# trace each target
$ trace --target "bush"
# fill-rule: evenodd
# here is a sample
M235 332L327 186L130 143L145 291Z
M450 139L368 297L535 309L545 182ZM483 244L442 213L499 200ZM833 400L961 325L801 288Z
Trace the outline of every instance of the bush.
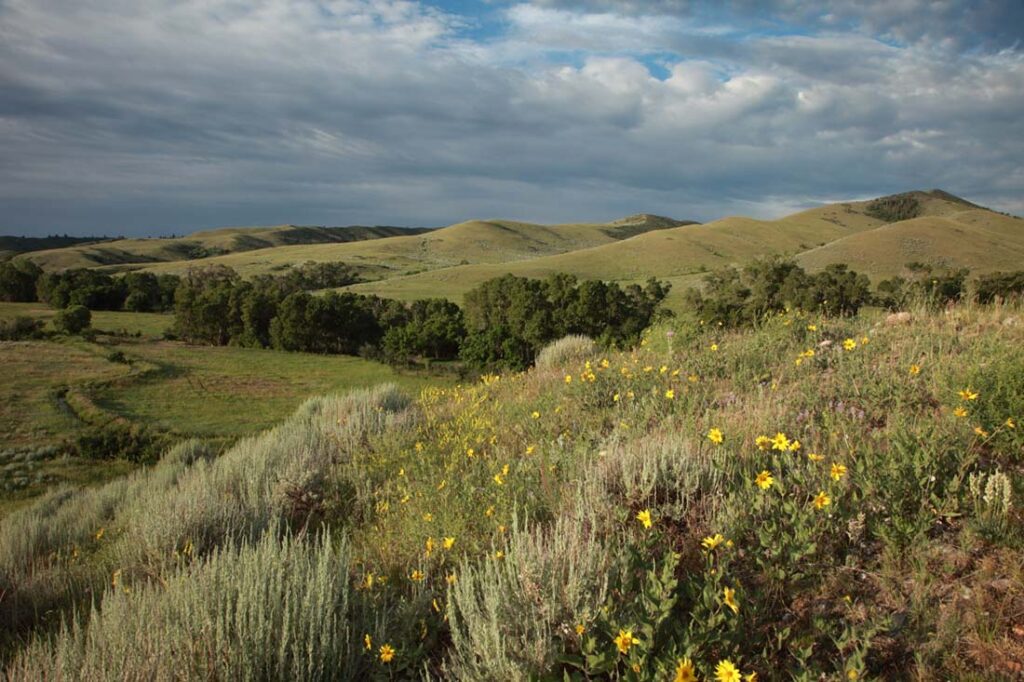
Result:
M18 259L6 262L0 262L0 301L15 302L31 302L37 300L36 291L36 283L42 273L41 269L31 261Z
M568 335L544 347L537 356L535 364L538 369L564 369L571 364L579 364L595 353L596 345L591 338L581 335Z
M9 341L29 339L36 338L40 336L43 325L42 321L36 320L30 317L24 316L19 316L9 319L0 319L0 340Z
M133 462L152 462L158 459L161 451L168 443L166 437L138 424L131 424L119 420L97 427L93 427L78 437L76 441L76 448L79 455L85 458L98 460L121 459Z
M1008 273L1000 272L993 273L979 277L975 283L974 298L980 303L986 304L994 302L998 298L1006 301L1024 295L1024 271L1017 271Z
M57 312L53 320L54 328L59 332L70 334L78 334L90 326L91 320L91 313L89 309L81 305L74 305Z
M911 193L903 193L879 198L869 203L866 209L867 215L890 223L914 218L919 216L921 211L920 201Z

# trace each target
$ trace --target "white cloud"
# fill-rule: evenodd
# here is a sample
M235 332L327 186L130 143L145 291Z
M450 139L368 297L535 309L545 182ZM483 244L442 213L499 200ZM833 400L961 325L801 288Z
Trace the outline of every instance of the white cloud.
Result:
M337 0L192 1L0 0L0 203L12 229L153 230L259 222L441 224L480 215L543 220L606 218L643 210L696 218L805 205L807 196L864 195L935 185L999 206L1013 207L1024 186L1024 57L1018 50L964 54L930 43L898 45L833 27L802 36L774 36L700 21L679 2L658 5L670 18L616 12L614 3L602 3L598 13L518 4L504 11L507 33L477 41L462 34L463 20L412 2Z

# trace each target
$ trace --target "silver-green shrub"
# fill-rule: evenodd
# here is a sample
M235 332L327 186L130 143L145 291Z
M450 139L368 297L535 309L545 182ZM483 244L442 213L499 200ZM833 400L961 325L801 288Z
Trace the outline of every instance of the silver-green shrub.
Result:
M80 619L65 625L55 637L35 642L18 656L6 673L13 680L281 680L327 680L356 678L355 638L349 625L348 546L333 544L324 536L319 539L297 538L269 531L256 543L218 549L196 564L182 566L164 582L131 589L119 585L107 587L100 604Z
M596 350L596 343L587 336L579 335L569 335L547 345L538 354L535 362L536 368L544 370L557 369L564 370L568 367L578 365L594 354Z

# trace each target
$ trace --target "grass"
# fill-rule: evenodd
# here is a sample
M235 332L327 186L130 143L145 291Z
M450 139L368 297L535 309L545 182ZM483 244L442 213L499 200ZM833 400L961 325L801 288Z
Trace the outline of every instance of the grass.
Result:
M748 332L709 328L681 319L648 331L638 349L574 359L575 351L528 373L486 378L471 386L432 387L412 397L393 387L310 401L270 432L241 440L222 456L179 448L151 469L91 491L47 499L0 522L0 579L7 588L0 614L17 637L7 640L8 674L15 679L165 677L163 648L183 652L173 674L201 680L225 660L239 678L344 676L356 679L669 679L692 663L703 680L727 664L765 679L1008 679L1024 670L1024 643L1018 630L1024 607L1024 519L1019 501L1024 485L1024 309L1016 305L914 311L908 324L888 324L879 312L840 320L785 313ZM286 646L266 646L268 630L287 629ZM291 564L304 579L292 580L280 568ZM259 563L268 566L265 580L252 572ZM95 594L97 606L74 613ZM302 642L301 666L290 642Z
M92 311L92 327L99 330L111 332L125 332L129 334L141 334L148 337L159 337L173 324L173 314L144 313L113 311ZM43 303L18 303L0 302L0 319L21 316L26 316L49 322L55 315L57 311ZM52 324L46 328L52 329Z

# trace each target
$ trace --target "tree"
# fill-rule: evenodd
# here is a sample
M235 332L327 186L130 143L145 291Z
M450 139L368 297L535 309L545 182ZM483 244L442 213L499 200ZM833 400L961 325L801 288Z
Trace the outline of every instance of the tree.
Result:
M17 259L0 263L0 301L11 302L31 302L37 300L36 288L37 282L43 271L32 261L25 259Z
M91 313L89 309L81 305L73 305L62 310L58 311L53 320L53 325L57 331L72 335L80 333L91 325Z

